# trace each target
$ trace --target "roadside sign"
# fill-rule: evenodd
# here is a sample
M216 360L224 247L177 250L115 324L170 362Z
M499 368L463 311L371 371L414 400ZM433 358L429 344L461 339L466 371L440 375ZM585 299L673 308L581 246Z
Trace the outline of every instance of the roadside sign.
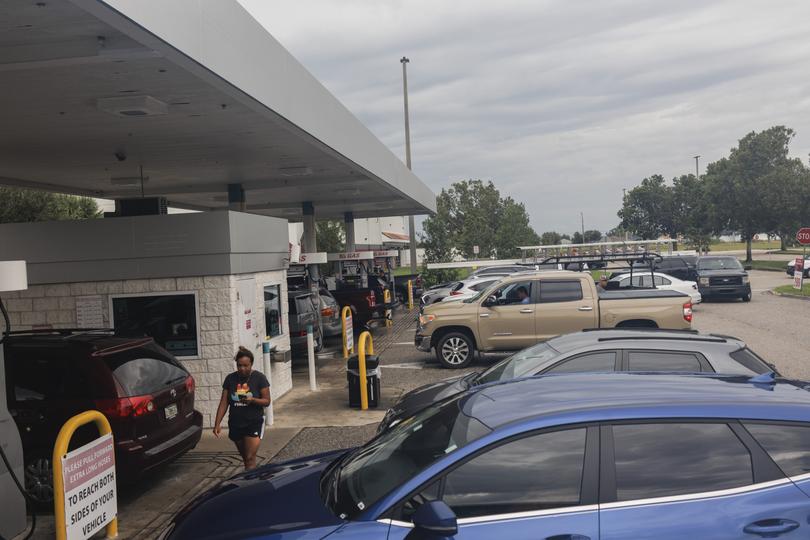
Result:
M804 257L798 257L795 259L794 270L794 283L793 285L794 289L802 290L804 271Z
M810 227L804 227L798 230L796 235L796 239L800 245L810 245Z
M117 514L117 498L115 468L115 458L113 438L111 434L106 434L85 445L62 456L61 469L63 479L66 538L70 540L83 540L92 536L113 520Z
M476 255L478 255L480 251L480 249L478 245L474 245L473 248L473 253Z

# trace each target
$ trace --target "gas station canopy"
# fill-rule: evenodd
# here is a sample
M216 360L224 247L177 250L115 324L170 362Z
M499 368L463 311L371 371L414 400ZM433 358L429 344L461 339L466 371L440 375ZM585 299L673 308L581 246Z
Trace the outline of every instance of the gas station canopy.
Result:
M304 202L311 202L318 218L338 218L351 211L358 218L385 215L426 214L435 210L435 195L299 63L235 0L6 0L0 10L0 183L103 198L165 196L171 206L201 210L228 208L228 185L242 186L247 212L299 220Z

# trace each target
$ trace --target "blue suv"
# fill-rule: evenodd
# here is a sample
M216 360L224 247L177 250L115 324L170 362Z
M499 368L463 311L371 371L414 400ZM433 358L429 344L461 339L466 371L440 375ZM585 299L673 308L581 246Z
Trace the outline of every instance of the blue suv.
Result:
M607 373L552 375L483 386L431 406L382 433L360 448L267 466L231 478L189 504L175 518L161 538L369 539L545 540L707 539L810 538L810 391L801 383L774 379L768 374L752 378L736 376Z

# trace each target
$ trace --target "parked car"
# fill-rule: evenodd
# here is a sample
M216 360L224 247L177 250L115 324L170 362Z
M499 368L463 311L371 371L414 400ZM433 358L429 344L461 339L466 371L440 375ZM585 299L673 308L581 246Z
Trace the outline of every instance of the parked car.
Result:
M194 409L195 382L189 372L170 354L150 338L119 338L110 331L49 331L12 333L5 341L5 377L8 408L20 432L24 451L26 488L39 503L47 503L53 499L53 450L57 434L67 420L78 413L94 409L101 411L110 422L114 436L116 471L120 482L134 482L149 470L174 459L195 446L201 438L202 415ZM98 436L95 426L85 426L77 431L71 442L71 448L76 448Z
M795 272L795 258L787 262L786 268L786 272L788 276L794 276ZM804 259L803 272L803 278L810 278L810 258Z
M367 325L372 321L377 320L382 320L385 315L385 306L383 300L383 291L378 287L371 287L361 288L346 286L340 284L336 290L329 291L340 307L348 306L352 309L353 323L354 327L360 329ZM375 281L374 285L380 285Z
M472 362L476 351L501 351L520 350L559 335L588 328L631 327L690 328L692 318L692 305L688 296L674 291L651 290L602 291L595 284L590 274L565 271L540 271L512 275L505 278L471 298L458 302L443 302L426 306L420 316L415 337L415 346L426 353L434 349L441 366L451 368L462 368Z
M313 293L307 289L288 290L289 322L290 343L293 350L301 351L307 349L307 328L311 325L313 329L314 350L320 351L323 343L322 331L319 322L320 316L318 300L314 298Z
M330 292L324 287L320 287L319 292L319 304L322 332L325 337L329 337L341 335L342 331L342 323L340 317L340 308L336 300Z
M450 292L449 296L444 297L439 301L452 301L465 299L474 296L484 289L490 286L508 275L509 274L485 274L485 275L468 278L460 282L461 287Z
M578 372L611 372L616 371L710 373L753 376L776 371L774 367L763 360L737 338L687 331L623 328L625 329L587 330L559 336L516 353L485 370L428 384L406 393L386 414L377 430L383 431L432 404L479 385L535 375Z
M420 309L426 306L440 301L448 296L453 292L459 290L463 285L461 281L448 282L445 287L442 287L429 289L420 299Z
M738 259L732 256L703 256L698 258L697 269L699 290L704 300L715 297L734 298L741 298L743 302L748 302L753 298L748 274Z
M518 272L529 270L533 268L532 266L524 265L501 265L497 266L493 266L481 267L470 273L468 277L472 278L473 277L495 274L505 275Z
M414 302L418 303L419 298L424 294L423 285L421 274L417 273L418 274L404 274L394 276L394 287L395 295L401 303L407 303L408 295L408 282L410 279L412 286L412 291Z
M810 474L810 392L803 390L805 383L740 376L643 375L611 373L544 376L482 386L429 407L359 447L268 465L231 477L189 503L169 524L160 539L239 538L263 534L280 540L310 538L478 540L483 539L714 539L767 538L804 539L809 537Z
M653 288L664 290L673 290L690 296L693 305L701 303L702 299L696 282L692 281L684 281L668 274L646 271L648 272L636 272L632 273L632 283L631 280L631 274L623 274L610 279L608 283L608 289L611 289L614 284L617 289L638 288L646 289Z
M653 262L653 271L664 273L685 281L697 281L697 275L696 269L698 256L697 255L674 255L670 256L664 256L659 260ZM649 264L642 262L633 265L643 269L649 269Z

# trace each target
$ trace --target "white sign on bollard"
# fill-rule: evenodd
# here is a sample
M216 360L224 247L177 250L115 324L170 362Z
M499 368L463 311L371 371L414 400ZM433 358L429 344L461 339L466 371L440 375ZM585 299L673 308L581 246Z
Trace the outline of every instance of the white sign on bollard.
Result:
M351 313L345 319L345 337L346 347L348 351L352 351L354 347L353 338L353 323Z
M795 258L794 269L794 282L793 289L801 290L803 285L804 267L804 256Z
M66 533L67 540L84 540L92 536L113 520L117 514L117 499L114 446L112 434L107 434L83 446L68 453L62 457L62 471L64 482L64 497Z

